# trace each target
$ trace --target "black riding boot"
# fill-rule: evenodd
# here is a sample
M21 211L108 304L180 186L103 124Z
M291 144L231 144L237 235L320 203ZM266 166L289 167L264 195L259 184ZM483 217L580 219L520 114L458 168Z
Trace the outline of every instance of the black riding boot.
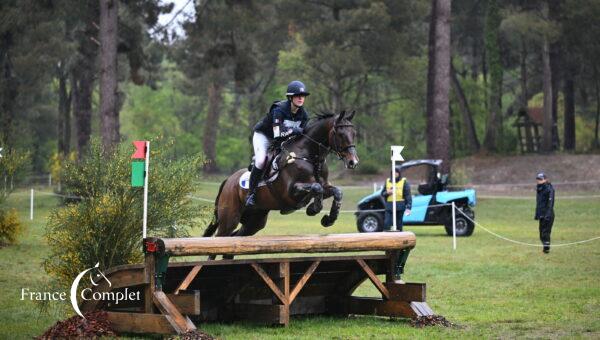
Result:
M250 176L249 183L249 193L246 200L246 207L252 207L256 205L256 197L255 193L257 186L263 175L263 170L258 168L255 166L253 166Z

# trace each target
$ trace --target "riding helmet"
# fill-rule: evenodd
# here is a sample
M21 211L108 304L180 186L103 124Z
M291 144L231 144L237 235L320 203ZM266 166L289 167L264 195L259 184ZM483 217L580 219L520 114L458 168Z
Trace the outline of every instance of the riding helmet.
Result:
M305 85L300 81L296 80L291 82L290 82L287 87L287 91L286 96L303 95L307 96L311 94L307 91Z

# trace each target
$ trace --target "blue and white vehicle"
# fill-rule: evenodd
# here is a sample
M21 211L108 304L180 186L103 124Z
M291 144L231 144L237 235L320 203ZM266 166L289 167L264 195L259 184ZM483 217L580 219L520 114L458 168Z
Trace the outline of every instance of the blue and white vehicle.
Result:
M417 194L413 193L411 215L403 217L403 225L444 225L448 235L452 236L452 208L447 204L454 202L456 207L468 216L471 220L459 213L455 214L457 236L470 236L474 230L474 213L472 209L476 203L476 194L474 189L455 190L451 191L447 190L448 175L441 175L439 171L443 160L416 160L405 162L399 166L402 174L412 186L417 185ZM358 210L355 214L357 219L357 227L360 232L375 232L383 230L385 200L378 191L361 199L358 203Z

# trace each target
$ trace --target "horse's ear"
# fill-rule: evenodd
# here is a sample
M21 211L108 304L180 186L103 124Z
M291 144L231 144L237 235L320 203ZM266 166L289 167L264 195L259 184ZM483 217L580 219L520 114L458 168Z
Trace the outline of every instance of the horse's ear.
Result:
M346 114L345 110L344 112L343 110L339 115L337 119L336 118L336 123L340 123L344 118Z
M346 117L347 120L352 121L353 117L354 119L355 111L353 110L348 117Z

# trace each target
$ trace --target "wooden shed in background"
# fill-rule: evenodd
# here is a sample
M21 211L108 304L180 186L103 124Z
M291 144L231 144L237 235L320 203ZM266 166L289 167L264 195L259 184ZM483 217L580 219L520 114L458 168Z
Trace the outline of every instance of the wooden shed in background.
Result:
M518 138L521 152L524 153L539 152L541 139L540 135L540 131L543 121L543 107L532 107L525 109L521 109L516 120L513 125L517 128Z

